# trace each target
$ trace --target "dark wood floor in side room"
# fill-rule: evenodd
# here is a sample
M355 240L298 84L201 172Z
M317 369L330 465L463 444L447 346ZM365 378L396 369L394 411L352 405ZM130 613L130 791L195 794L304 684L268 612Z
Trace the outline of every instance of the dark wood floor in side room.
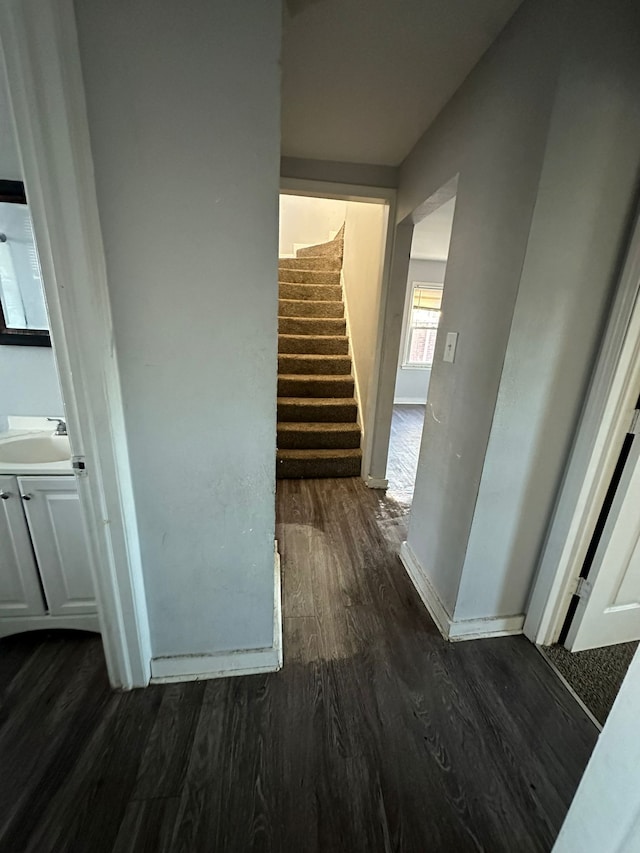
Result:
M30 635L0 640L0 676L3 692L0 720L0 850L4 853L90 853L134 851L333 853L408 851L436 853L549 851L598 735L597 731L531 644L521 637L448 645L440 638L395 555L404 533L404 508L354 479L279 482L277 533L283 560L285 667L281 673L152 688L124 694L109 693L98 640L88 637Z

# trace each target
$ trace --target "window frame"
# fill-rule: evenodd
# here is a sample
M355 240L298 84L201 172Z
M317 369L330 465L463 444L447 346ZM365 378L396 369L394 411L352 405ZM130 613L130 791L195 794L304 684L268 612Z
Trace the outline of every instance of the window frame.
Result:
M33 329L16 329L7 326L0 299L0 345L21 346L32 346L51 347L51 338L49 330ZM22 181L0 179L0 202L28 205L24 185Z
M413 327L411 321L415 289L422 289L437 290L442 294L444 286L443 283L418 281L412 281L407 295L405 315L405 331L403 351L403 357L401 367L402 369L421 370L431 370L433 365L433 361L428 364L418 363L410 361L410 353L412 338L412 329L418 327Z

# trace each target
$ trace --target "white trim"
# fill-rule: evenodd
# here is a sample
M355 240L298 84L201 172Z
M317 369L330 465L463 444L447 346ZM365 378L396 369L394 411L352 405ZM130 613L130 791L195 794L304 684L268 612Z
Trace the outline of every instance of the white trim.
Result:
M94 179L78 44L72 0L4 0L0 6L0 41L17 133L24 180L33 221L73 454L86 457L87 475L77 478L79 495L88 530L101 630L111 685L125 689L148 684L150 673L150 639L123 411Z
M394 399L394 406L399 405L421 405L426 407L426 397L402 397Z
M449 627L451 623L451 618L424 569L421 565L408 542L404 541L401 546L399 556L412 582L422 601L445 640L449 638Z
M283 665L283 646L280 557L275 542L274 567L274 607L273 646L256 649L242 649L209 654L179 655L154 658L151 662L151 683L157 684L201 680L279 671Z
M527 637L537 644L548 645L557 641L606 494L640 391L640 219L637 219L621 278L588 396L545 545L538 575L530 600L524 629Z
M455 621L451 621L448 638L453 642L467 640L518 635L522 634L525 618L524 614L484 618Z
M417 558L410 545L405 541L401 546L399 557L420 597L444 639L452 642L513 635L523 633L524 615L472 619L456 621L451 617L430 580L428 574Z
M387 489L389 484L388 479L384 478L376 478L369 476L366 479L365 484L368 488L375 489Z
M365 419L370 428L363 430L362 447L361 477L367 484L371 473L374 451L375 420L377 416L378 404L379 378L383 355L384 326L396 225L396 189L372 186L289 178L281 176L280 191L286 194L323 197L349 201L363 201L388 205L384 252L380 289L380 304L378 324L376 335L376 351L368 392L368 405ZM361 419L360 404L357 411Z
M72 629L100 633L99 619L97 615L84 615L50 616L52 615L1 618L0 623L0 637L4 637L30 631L58 629Z

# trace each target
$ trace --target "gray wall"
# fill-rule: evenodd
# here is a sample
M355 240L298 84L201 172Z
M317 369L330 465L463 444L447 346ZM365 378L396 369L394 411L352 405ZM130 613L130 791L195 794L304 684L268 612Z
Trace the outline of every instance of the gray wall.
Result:
M455 170L460 176L443 307L442 330L460 332L455 364L444 364L436 351L408 541L454 620L518 615L523 613L604 323L635 195L640 164L639 55L635 48L640 32L638 7L624 0L603 6L595 0L572 4L557 4L526 1L496 43L403 166L400 185L400 217L405 216Z
M456 619L523 613L556 495L600 339L637 190L640 167L640 13L622 1L599 9L597 4L583 3L579 26L574 27L560 81L534 215L511 330L493 424L455 612Z
M0 430L6 428L6 415L41 416L56 416L64 412L52 348L10 346L0 345ZM4 67L0 62L0 179L21 180L22 176L9 101Z
M402 335L396 379L394 403L426 403L431 373L431 369L420 368L402 367L406 344L409 305L413 282L418 281L442 284L444 280L446 265L445 261L411 259L409 266L405 302L405 311L402 328Z
M99 205L122 386L154 656L212 652L270 646L273 638L274 524L277 318L277 212L279 177L279 83L280 5L247 0L191 0L187 5L163 0L146 0L114 6L107 0L77 0L76 9Z
M402 220L459 172L455 217L449 255L439 338L432 373L408 541L428 575L446 607L453 611L476 502L535 200L554 91L557 25L553 25L553 2L525 3L401 167L398 220ZM455 364L442 362L446 331L459 332Z

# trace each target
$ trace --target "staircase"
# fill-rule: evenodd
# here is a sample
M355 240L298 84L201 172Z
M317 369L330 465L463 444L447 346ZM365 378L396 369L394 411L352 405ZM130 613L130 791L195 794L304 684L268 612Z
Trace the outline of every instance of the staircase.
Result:
M333 240L327 243L299 250L294 258L284 258L279 260L279 296L277 454L276 476L280 479L359 476L361 467L360 428L357 422L357 410L340 280L343 252L344 227Z

